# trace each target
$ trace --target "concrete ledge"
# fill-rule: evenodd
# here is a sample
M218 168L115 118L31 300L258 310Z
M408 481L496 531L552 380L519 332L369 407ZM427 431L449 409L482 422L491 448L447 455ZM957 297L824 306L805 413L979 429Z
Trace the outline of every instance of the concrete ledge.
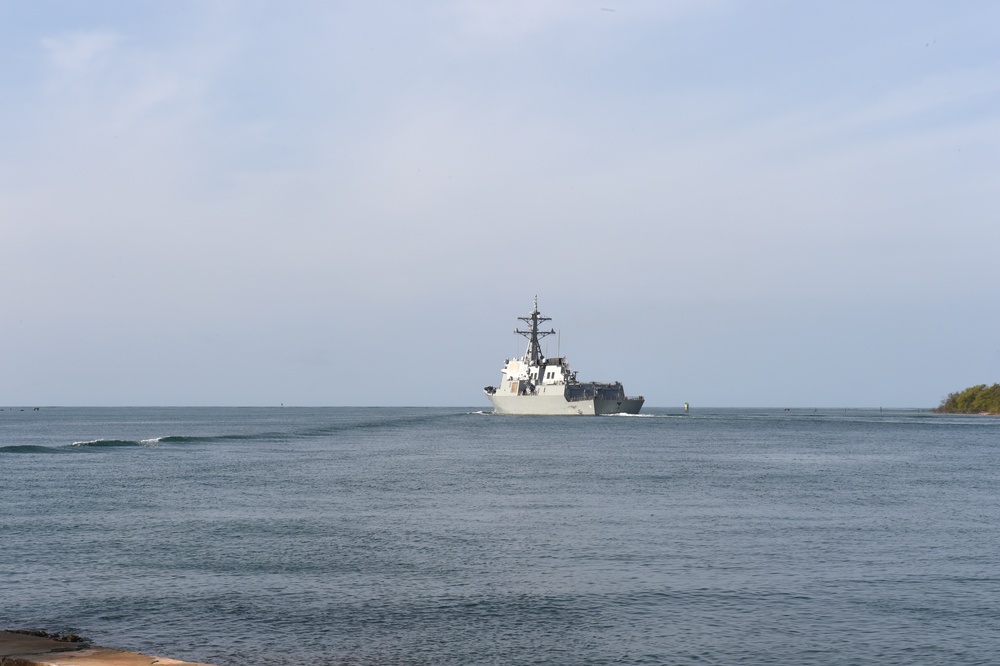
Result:
M38 636L0 630L0 666L212 666L207 664L182 661L93 646L83 642L71 642L50 636Z

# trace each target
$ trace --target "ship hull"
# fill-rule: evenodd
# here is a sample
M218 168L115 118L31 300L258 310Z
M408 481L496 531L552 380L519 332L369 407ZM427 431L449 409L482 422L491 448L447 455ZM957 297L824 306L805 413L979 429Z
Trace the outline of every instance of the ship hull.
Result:
M490 395L490 400L497 414L520 415L600 415L623 414L638 414L644 402L644 398L605 399L593 398L589 399L569 401L562 395Z

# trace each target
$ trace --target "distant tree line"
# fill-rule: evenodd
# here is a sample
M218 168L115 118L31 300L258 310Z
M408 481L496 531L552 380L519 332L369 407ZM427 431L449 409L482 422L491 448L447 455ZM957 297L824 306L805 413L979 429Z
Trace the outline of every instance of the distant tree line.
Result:
M985 383L965 389L960 392L949 394L935 411L943 413L967 413L981 414L985 413L1000 415L1000 383L988 387Z

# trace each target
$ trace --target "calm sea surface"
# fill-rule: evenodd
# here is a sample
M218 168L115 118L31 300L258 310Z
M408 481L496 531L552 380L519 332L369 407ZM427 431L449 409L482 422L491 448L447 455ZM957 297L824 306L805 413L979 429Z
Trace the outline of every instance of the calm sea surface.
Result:
M102 645L224 665L301 663L361 666L517 664L1000 664L1000 418L871 411L695 410L689 416L652 409L640 417L500 417L468 409L44 408L38 411L6 408L0 417L0 626L80 633Z

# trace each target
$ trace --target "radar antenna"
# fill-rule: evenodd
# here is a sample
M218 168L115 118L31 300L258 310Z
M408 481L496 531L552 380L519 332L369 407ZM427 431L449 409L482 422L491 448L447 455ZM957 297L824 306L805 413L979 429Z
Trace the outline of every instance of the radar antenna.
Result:
M534 306L532 311L527 317L519 317L518 319L528 324L528 330L524 331L516 328L515 332L527 338L528 344L525 354L522 360L533 365L537 364L541 356L539 341L542 338L556 333L555 329L548 331L539 331L539 322L551 321L551 318L541 316L537 306L537 294L534 299Z

